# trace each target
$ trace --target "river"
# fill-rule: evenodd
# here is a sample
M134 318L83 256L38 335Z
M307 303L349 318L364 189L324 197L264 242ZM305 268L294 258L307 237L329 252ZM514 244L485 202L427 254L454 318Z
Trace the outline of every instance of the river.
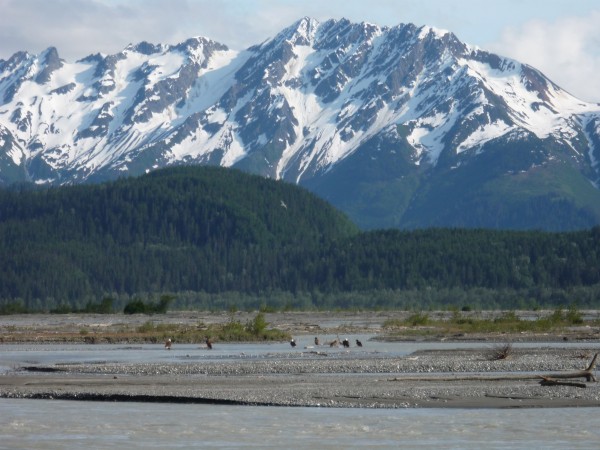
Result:
M600 449L600 416L595 408L488 409L386 409L229 406L196 404L126 403L13 399L0 399L0 449L68 449L142 448L146 449L209 448L375 448L538 449ZM10 344L0 345L0 377L22 365L122 362L168 362L179 363L191 360L235 360L241 358L285 358L293 351L287 343L272 344L223 344L210 351L200 349L198 345L174 345L173 350L167 351L160 345L54 345ZM409 343L387 343L370 341L368 336L360 336L366 345L358 351L405 355L420 349L434 348L471 347L491 344ZM299 346L310 346L310 338L299 339ZM568 345L535 343L525 346Z
M338 449L342 448L473 449L598 449L600 441L600 417L594 408L500 410L496 409L346 409L235 406L89 402L46 400L0 399L0 449L99 449L116 448L141 449L238 448L303 448Z

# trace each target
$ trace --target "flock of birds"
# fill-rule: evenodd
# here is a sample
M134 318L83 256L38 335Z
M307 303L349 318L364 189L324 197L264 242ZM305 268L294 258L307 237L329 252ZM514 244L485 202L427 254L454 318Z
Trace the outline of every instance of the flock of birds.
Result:
M347 338L340 341L339 336L337 338L326 344L332 347L339 347L340 345L346 348L350 348L350 342ZM170 338L165 341L164 348L171 351L172 345L172 341ZM207 337L205 343L207 349L213 349L213 344L211 339ZM315 336L314 341L315 346L320 346L321 344L319 338ZM290 344L292 347L296 347L297 343L292 337ZM356 338L356 346L361 347L363 346L362 342Z
M350 341L347 339L340 340L338 335L337 338L330 342L324 345L328 345L331 347L339 347L340 345L346 348L350 348ZM315 346L320 346L321 344L319 338L315 336L314 341ZM361 347L363 346L362 342L356 338L356 346ZM292 337L290 344L292 347L296 347L297 344Z

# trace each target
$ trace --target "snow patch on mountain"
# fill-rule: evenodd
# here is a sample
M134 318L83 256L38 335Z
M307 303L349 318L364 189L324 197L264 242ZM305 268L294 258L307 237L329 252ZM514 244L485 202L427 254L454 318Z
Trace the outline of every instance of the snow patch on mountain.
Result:
M106 176L181 163L206 163L233 166L247 163L252 171L297 182L325 175L340 162L364 148L374 139L384 139L387 145L377 150L393 153L400 147L407 148L412 165L437 165L441 159L481 153L491 141L526 139L529 132L540 139L554 139L579 158L587 157L597 171L599 130L583 130L600 117L600 107L574 98L531 67L463 44L449 31L409 24L388 28L366 23L356 24L343 19L321 22L305 17L264 43L238 53L200 36L176 45L132 44L116 55L92 55L73 64L62 61L54 48L36 56L21 52L0 63L0 125L7 129L0 147L15 165L23 167L33 179L61 182L83 181L104 171Z
M477 147L481 147L485 143L502 136L511 131L512 127L504 122L502 121L498 121L492 123L481 125L477 130L472 133L457 147L456 151L458 154L466 150Z
M442 38L448 34L450 33L448 32L450 31L426 25L421 27L420 26L418 37L419 41L424 39L430 35L434 35L437 39Z
M527 88L523 65L515 61L505 60L503 68L495 69L488 64L473 60L460 59L458 63L468 67L470 75L476 78L493 93L504 100L508 104L510 117L516 124L530 131L540 138L545 138L569 127L567 123L572 115L583 114L593 111L598 111L598 106L582 102L549 82L546 90L550 101L544 101L539 91Z
M215 52L205 68L200 69L197 79L189 93L186 102L178 110L179 115L184 118L191 114L207 110L217 102L234 83L236 71L246 62L249 56L248 52L239 52L231 50Z

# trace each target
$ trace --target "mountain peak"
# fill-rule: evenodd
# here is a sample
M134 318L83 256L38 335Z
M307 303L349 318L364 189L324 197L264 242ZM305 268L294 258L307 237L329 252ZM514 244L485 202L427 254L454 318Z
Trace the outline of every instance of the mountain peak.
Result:
M451 33L447 30L441 29L430 26L424 25L418 28L419 34L419 39L423 39L429 36L431 36L440 39Z
M156 45L145 41L143 41L137 44L129 44L125 49L126 51L130 51L138 53L144 55L150 55L162 52L165 48L160 44Z
M59 56L56 47L50 47L40 54L38 58L41 63L41 68L34 80L39 84L43 84L48 82L53 72L59 69L63 66L64 62Z
M26 61L32 57L28 52L24 51L18 51L12 55L8 60L0 60L0 73L5 71L8 73L15 70L16 67L20 65L25 61Z
M308 17L303 17L290 26L286 28L273 39L276 41L286 41L293 45L308 46L312 44L314 40L316 32L320 24L318 20Z
M590 199L599 194L592 184L600 181L600 113L598 105L581 102L565 92L532 67L464 44L452 32L408 23L386 28L365 22L354 23L345 18L320 21L305 16L263 43L239 53L205 37L193 37L173 46L140 42L115 55L91 55L72 65L64 62L52 46L36 57L21 52L0 63L0 184L30 179L39 183L67 183L102 180L141 173L168 165L199 164L230 166L269 177L282 178L308 187L348 211L367 211L382 219L367 226L419 222L413 216L429 195L441 186L467 185L487 176L510 191L504 180L561 179L555 172L570 170L567 178L581 181L576 191ZM381 206L382 198L398 198L392 206ZM487 186L471 184L472 192L484 192ZM448 198L437 206L447 208L456 200ZM473 195L462 190L456 197ZM440 189L442 197L451 191Z
M225 45L205 37L197 37L189 38L183 42L171 47L171 50L179 51L185 54L192 59L192 60L201 64L205 62L216 51L229 51L229 48Z

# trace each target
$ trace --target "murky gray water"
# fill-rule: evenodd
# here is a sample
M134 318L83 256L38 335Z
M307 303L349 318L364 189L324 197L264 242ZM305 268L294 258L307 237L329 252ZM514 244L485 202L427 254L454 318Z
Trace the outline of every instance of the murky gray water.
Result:
M268 407L89 402L44 400L0 399L0 449L28 449L183 448L353 448L364 447L375 448L538 449L600 449L600 414L593 408L497 410L493 409L418 409L396 410ZM19 366L41 364L127 362L168 362L179 363L192 360L236 360L248 358L280 358L299 357L311 347L312 336L298 339L299 345L293 350L288 343L264 344L222 344L209 351L197 345L174 345L172 350L165 350L162 345L54 345L9 344L0 345L0 376ZM346 349L319 348L331 352L344 352L350 357L363 353L383 353L387 355L406 355L418 349L472 348L491 344L455 343L388 343L369 341L369 336L359 336L365 346ZM570 343L550 344L515 344L533 347L555 346L570 347Z
M87 402L71 401L0 399L0 449L95 449L118 448L139 449L240 448L394 448L427 449L433 448L476 449L597 449L600 445L600 416L595 408L501 410L431 409L388 410L230 406Z
M353 340L350 348L330 348L327 344L315 348L312 336L308 336L297 338L297 347L293 348L287 343L217 343L211 351L200 344L173 344L172 350L166 350L162 344L125 345L111 344L0 344L0 375L20 366L33 365L115 363L177 363L211 361L237 361L241 359L268 358L299 358L304 355L309 356L311 352L318 351L347 358L378 355L388 357L406 356L417 350L440 349L493 348L495 344L491 343L405 342L388 342L370 341L371 335L359 335L352 338L363 341L363 347L357 347ZM598 348L598 343L514 343L514 347ZM321 342L329 342L337 337L336 336L321 336Z

